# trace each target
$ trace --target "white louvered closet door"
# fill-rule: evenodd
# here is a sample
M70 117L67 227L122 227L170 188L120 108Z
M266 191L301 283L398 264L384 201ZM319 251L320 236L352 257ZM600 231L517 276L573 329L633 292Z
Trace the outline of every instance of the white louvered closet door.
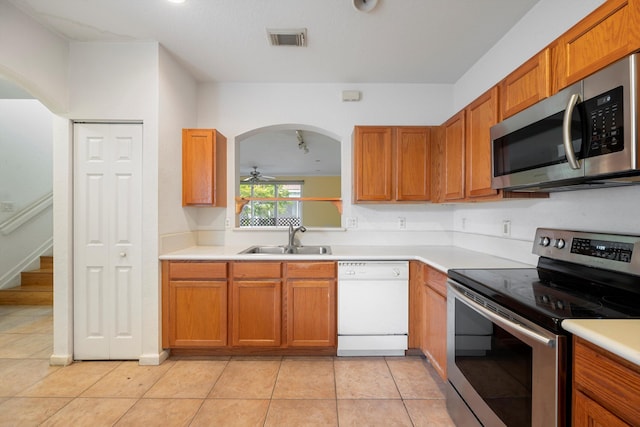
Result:
M141 311L142 305L141 276L142 186L142 124L74 123L74 360L139 359L141 352Z

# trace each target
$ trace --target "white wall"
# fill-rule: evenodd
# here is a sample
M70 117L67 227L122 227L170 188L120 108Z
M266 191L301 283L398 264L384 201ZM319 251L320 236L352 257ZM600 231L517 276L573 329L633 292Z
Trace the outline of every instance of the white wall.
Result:
M452 85L396 84L204 84L199 87L198 110L198 126L218 128L228 138L228 208L198 208L198 230L207 230L208 243L246 244L286 242L286 232L224 231L225 218L234 216L233 203L236 185L235 154L235 137L251 130L269 125L299 124L317 127L336 135L342 142L342 196L344 203L343 224L347 225L344 218L357 218L358 228L339 232L307 232L304 237L305 244L332 242L336 244L403 244L419 238L422 242L443 243L441 234L435 233L451 227L451 208L446 206L424 205L403 205L399 206L377 205L352 205L351 200L352 131L355 125L387 124L392 125L438 125L447 119L452 108ZM361 102L341 102L341 92L348 89L360 90L363 94ZM408 231L399 232L396 219L400 214L406 218ZM415 230L425 231L427 235L419 237ZM387 232L395 231L391 237ZM286 162L286 152L282 155ZM380 233L370 233L373 229Z
M607 0L540 0L491 50L477 61L455 84L453 101L454 111L458 111L505 77L512 71L532 57L554 40Z
M0 99L0 176L0 203L13 205L13 211L7 212L0 210L0 223L22 216L27 208L44 197L50 196L52 189L53 114L41 103L33 99ZM53 222L51 205L35 218L29 220L11 233L0 232L0 287L11 287L19 285L19 273L37 260L44 250L50 250Z
M183 69L165 49L160 48L159 78L160 89L159 94L159 162L158 167L159 202L158 207L159 213L159 235L166 235L179 233L195 229L196 208L182 208L181 152L182 128L189 128L196 127L197 113L197 100L196 95L197 85L195 79Z
M12 201L16 211L23 209L31 203L52 191L52 150L53 114L37 100L31 99L8 100L0 99L0 151L2 155L0 159L0 202ZM0 222L13 214L0 211Z
M0 0L0 73L32 94L55 113L65 113L68 103L67 95L68 91L67 69L68 61L68 44L64 39L50 32L4 0Z

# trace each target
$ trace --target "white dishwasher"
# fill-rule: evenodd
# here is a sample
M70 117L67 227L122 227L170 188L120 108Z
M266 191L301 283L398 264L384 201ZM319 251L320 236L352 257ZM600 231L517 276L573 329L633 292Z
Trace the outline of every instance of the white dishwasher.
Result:
M340 261L338 265L338 337L337 356L403 356L408 347L408 287L409 270L407 261Z

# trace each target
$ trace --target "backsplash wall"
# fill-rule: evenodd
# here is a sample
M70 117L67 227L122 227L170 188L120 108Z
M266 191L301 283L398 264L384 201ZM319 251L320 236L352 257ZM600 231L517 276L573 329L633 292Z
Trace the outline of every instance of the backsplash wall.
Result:
M640 186L552 193L548 199L511 200L499 202L454 205L453 217L454 244L465 248L483 251L499 256L526 262L535 262L536 257L530 254L536 228L540 227L583 230L640 235L640 222L638 218L638 207L640 203ZM508 236L503 234L503 223L510 220L510 232Z

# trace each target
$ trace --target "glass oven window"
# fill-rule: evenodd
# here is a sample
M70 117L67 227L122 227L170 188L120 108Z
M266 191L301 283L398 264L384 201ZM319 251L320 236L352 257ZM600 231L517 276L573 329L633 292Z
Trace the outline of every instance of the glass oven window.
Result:
M507 426L520 426L531 425L532 405L532 363L533 357L532 348L515 337L511 334L480 315L461 302L455 300L455 364L484 401Z

